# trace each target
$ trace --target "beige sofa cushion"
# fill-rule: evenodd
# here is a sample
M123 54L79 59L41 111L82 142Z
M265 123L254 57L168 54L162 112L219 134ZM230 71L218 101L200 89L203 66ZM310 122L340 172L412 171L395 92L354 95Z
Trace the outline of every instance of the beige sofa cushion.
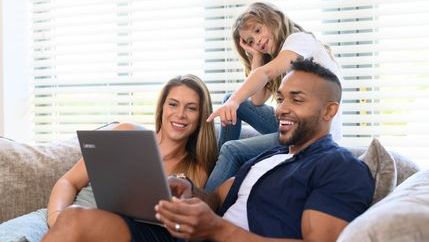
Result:
M0 192L1 196L0 203L0 222L46 207L51 189L58 178L66 172L80 157L80 150L76 139L65 141L52 143L45 145L33 146L16 142L5 138L0 138Z
M376 185L373 198L373 204L382 199L391 192L394 188L419 170L418 166L411 160L391 150L386 150L376 138L374 138L368 147L349 147L348 149L352 152L353 156L357 157L365 162L368 166L372 174L375 179Z
M357 218L345 228L337 241L344 242L380 242L384 241L395 242L412 242L429 241L429 231L428 227L429 221L429 170L425 170L417 173L407 179L385 198L371 207L363 214Z

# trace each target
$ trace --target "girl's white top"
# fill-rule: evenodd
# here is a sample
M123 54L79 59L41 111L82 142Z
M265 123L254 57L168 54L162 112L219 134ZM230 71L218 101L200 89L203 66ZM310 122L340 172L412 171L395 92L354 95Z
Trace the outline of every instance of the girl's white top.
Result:
M342 78L338 64L334 61L329 52L320 41L316 39L310 34L303 32L298 32L290 35L285 41L282 47L282 50L287 50L292 51L300 55L305 59L313 57L314 61L320 64L331 71L337 75L338 79L342 82ZM330 133L331 133L334 141L339 142L342 136L341 111L341 107L337 113L332 122L331 127Z

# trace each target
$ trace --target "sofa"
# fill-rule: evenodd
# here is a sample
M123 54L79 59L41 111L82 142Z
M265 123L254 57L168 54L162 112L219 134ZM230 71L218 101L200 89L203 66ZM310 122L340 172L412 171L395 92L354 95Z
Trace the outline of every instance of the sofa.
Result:
M353 155L363 160L369 167L376 181L376 188L373 204L367 211L349 224L342 233L337 241L357 241L361 242L370 241L429 241L429 170L420 171L414 162L395 152L386 150L378 140L374 139L367 147L349 147ZM6 138L0 138L0 236L0 242L31 241L29 242L39 241L47 230L46 221L46 207L51 189L58 178L68 170L80 157L80 149L76 138L42 145L32 145L20 143ZM92 207L96 206L90 186L80 191L75 203L83 206ZM243 133L242 138L258 135L255 131L245 128Z

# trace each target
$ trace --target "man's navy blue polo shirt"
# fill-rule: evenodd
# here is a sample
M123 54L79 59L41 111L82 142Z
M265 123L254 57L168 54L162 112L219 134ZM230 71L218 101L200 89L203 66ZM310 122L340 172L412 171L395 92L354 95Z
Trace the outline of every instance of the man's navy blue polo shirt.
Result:
M361 214L370 206L374 190L374 181L368 168L363 162L353 157L349 151L337 145L332 139L331 135L326 135L300 152L263 175L254 185L250 193L247 204L247 211L250 231L265 237L302 239L301 226L301 218L304 210L308 209L315 210L334 216L349 222ZM235 180L218 214L223 215L231 205L235 203L240 186L252 165L273 155L289 153L289 149L285 146L278 146L245 163L236 175Z

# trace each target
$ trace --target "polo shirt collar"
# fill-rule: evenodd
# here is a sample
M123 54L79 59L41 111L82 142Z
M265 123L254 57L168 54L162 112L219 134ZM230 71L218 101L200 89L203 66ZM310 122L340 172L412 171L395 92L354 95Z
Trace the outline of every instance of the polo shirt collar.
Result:
M338 145L333 141L332 136L331 134L326 134L328 135L323 136L319 139L310 145L293 156L294 160L297 159L299 159L304 156L310 155L310 154L319 152L321 150L325 150L327 147L336 146Z

